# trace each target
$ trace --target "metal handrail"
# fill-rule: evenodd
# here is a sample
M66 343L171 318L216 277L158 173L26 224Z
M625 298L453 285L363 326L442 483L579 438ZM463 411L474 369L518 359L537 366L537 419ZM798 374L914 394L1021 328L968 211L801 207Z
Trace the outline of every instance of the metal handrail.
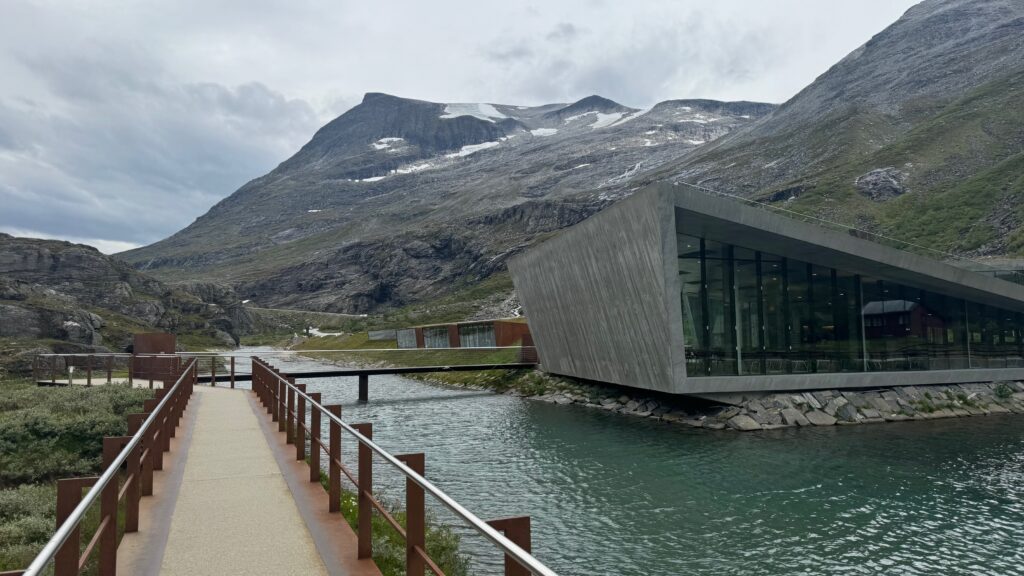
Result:
M165 406L172 398L195 366L197 361L193 359L169 391L163 397L130 440L115 458L67 518L24 572L22 576L39 576L46 565L54 559L58 551L85 516L89 508L97 499L111 481L115 479L121 467L143 439L151 426L160 416Z
M555 572L457 502L436 486L337 416L332 413L309 395L280 375L268 365L257 358L253 358L275 378L293 390L299 396L305 399L311 409L316 408L331 421L338 425L379 456L396 468L425 491L433 496L452 512L503 551L532 574L538 576L558 576Z
M448 351L471 352L511 350L520 350L524 348L536 348L533 346L497 346L493 347L467 347L445 348L368 348L308 350L259 350L258 354L271 356L284 355L298 355L310 353L394 352L401 352ZM50 353L38 354L39 357L123 357L128 358L133 357L140 358L149 357L168 358L176 356L189 357L225 357L250 358L253 350L238 352L195 352L151 353L136 354L128 353L107 353L103 354L75 353Z

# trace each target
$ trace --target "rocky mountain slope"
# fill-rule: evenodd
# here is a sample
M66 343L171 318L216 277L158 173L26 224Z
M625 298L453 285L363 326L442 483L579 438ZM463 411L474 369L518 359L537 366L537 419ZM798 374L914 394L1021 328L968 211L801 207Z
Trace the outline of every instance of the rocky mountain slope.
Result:
M911 8L900 20L876 35L750 129L731 134L640 177L640 181L674 179L738 195L762 199L921 244L970 255L1021 254L1024 249L1022 199L1024 195L1024 3L1017 0L927 0Z
M239 333L247 330L252 320L229 287L196 283L170 287L133 269L123 262L103 255L94 248L60 241L19 238L0 233L0 342L5 349L4 362L15 361L16 352L43 346L64 352L89 351L122 351L131 343L131 333L142 331L170 331L191 339L214 345L233 346Z
M765 201L939 249L971 255L1021 255L1024 248L1024 3L1017 0L925 0L841 61L783 105L686 100L663 102L648 110L636 110L595 95L574 103L529 107L488 104L440 104L376 94L322 128L305 147L271 173L250 182L170 239L120 255L138 267L164 278L220 278L231 282L240 293L261 305L357 312L427 300L502 272L508 255L582 219L649 182L671 180Z
M505 257L536 239L579 221L628 192L630 179L641 170L671 161L772 111L773 105L743 102L729 103L700 100L663 102L648 110L633 109L594 95L574 103L531 107L491 104L443 104L369 93L362 103L321 128L306 146L272 172L250 182L170 239L119 255L139 268L163 278L212 278L230 281L242 296L262 305L356 313L430 299L503 270Z

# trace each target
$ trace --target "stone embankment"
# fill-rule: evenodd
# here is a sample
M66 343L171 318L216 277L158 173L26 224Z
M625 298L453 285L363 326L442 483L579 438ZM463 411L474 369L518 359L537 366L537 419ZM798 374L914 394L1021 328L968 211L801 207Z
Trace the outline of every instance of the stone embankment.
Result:
M511 389L505 393L563 405L574 404L591 408L700 428L751 431L806 426L850 425L974 416L1005 413L1024 413L1024 382L924 386L912 386L853 391L829 390L798 393L775 393L746 398L738 405L702 407L687 406L670 399L616 394L615 390L560 381L556 391L547 391L538 395L530 395L519 389Z

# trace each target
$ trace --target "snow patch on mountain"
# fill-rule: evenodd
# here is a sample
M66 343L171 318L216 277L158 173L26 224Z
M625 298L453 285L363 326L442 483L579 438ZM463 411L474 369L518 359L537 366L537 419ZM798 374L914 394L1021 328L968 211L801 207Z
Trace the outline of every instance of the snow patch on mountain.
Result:
M486 142L478 144L463 146L459 152L444 155L448 158L463 157L468 156L482 150L484 150L495 147L500 145L500 142L494 141L490 142Z
M551 136L557 133L558 131L557 129L547 128L540 128L534 129L529 131L535 136L540 136L542 137L547 136Z
M457 103L445 105L444 114L439 117L445 119L454 118L462 116L472 116L486 121L493 122L497 119L504 119L508 117L496 109L493 105L484 103Z
M606 127L611 125L622 119L624 114L620 112L607 113L596 112L597 119L591 126L592 129L597 129Z
M377 150L382 150L386 149L391 148L392 144L399 142L403 142L405 138L397 137L384 137L386 138L381 138L375 142L370 145Z

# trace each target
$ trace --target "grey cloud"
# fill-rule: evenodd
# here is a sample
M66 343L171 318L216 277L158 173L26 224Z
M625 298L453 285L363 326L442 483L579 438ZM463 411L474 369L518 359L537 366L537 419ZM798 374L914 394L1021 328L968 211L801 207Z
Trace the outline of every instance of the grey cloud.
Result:
M486 51L486 57L490 60L499 63L507 63L531 59L534 55L534 51L524 44L519 44L506 49L490 50Z
M4 185L0 190L0 225L69 236L147 243L163 238L184 226L243 183L268 170L292 153L321 123L311 107L301 100L289 99L257 82L231 87L213 83L176 83L155 71L148 81L137 81L139 62L128 60L123 68L110 63L117 60L108 53L70 61L32 59L32 67L53 91L64 96L59 111L40 107L25 107L0 99L0 125L9 136L3 139L24 143L12 154L0 155L0 170L4 175Z
M579 30L571 23L565 22L561 22L550 32L546 36L547 39L551 41L566 42L573 40L579 34Z

